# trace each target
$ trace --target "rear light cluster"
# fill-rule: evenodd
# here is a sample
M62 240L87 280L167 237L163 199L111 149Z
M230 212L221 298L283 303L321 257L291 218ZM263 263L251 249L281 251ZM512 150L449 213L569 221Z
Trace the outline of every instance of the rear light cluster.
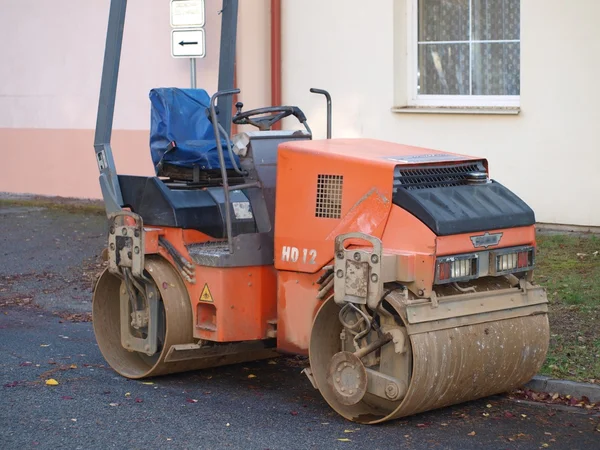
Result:
M497 275L526 271L532 269L534 264L534 249L529 247L528 248L508 249L500 251L495 251L491 252L493 265L489 268L493 268L492 274Z
M460 281L466 281L485 276L496 276L527 271L533 269L534 263L534 247L520 247L491 251L487 251L464 255L438 258L436 262L435 284L443 284Z
M445 258L439 258L437 261L436 276L436 280L439 284L457 281L463 281L479 277L478 276L478 255L470 255L466 256L460 256Z

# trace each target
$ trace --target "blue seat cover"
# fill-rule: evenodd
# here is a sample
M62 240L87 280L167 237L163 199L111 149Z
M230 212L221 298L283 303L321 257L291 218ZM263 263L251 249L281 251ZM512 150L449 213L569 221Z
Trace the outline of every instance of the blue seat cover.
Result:
M157 88L150 91L151 111L150 148L155 169L158 175L160 161L187 169L198 165L202 170L210 169L220 169L216 140L212 123L205 112L210 106L210 98L207 91L200 89ZM222 142L225 164L227 169L233 168L224 138ZM167 152L170 142L175 142L176 147Z

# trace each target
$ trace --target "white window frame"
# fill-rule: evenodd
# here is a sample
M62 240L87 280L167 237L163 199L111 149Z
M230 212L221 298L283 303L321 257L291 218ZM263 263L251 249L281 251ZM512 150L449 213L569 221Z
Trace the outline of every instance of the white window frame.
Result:
M507 108L518 108L520 105L520 95L493 96L481 95L428 95L418 94L418 79L417 75L419 67L418 63L418 0L407 0L407 71L408 69L407 80L408 84L407 89L408 94L407 99L408 106L421 107L466 107L479 108L484 107ZM471 9L472 0L470 0L469 11L471 17ZM463 41L466 42L488 42L486 41ZM469 34L473 28L469 25ZM520 41L505 41L508 42L521 42Z

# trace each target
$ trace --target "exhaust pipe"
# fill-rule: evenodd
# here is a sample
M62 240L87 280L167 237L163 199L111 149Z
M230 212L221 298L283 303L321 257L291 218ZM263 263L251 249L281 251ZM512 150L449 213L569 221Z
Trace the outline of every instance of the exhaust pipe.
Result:
M331 139L332 133L332 106L331 97L328 91L322 89L312 88L311 87L310 92L312 93L324 95L326 97L327 105L327 139Z

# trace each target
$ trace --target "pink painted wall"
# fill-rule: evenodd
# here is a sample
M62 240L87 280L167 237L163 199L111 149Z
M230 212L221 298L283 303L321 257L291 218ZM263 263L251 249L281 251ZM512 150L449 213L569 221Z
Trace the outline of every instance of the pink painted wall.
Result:
M5 38L0 40L0 138L2 157L0 168L0 192L27 193L80 197L99 198L98 172L93 151L93 131L95 123L110 0L73 1L69 0L0 0L0 27ZM122 173L153 174L148 145L149 113L148 91L154 87L169 86L190 87L189 59L172 59L170 52L169 0L129 0L124 40L113 137L113 147L118 171ZM197 61L198 85L212 92L216 89L220 27L221 0L206 0L207 58Z
M4 62L0 66L0 138L2 157L0 168L0 192L25 193L90 198L101 198L93 146L93 139L110 0L0 0L0 28L9 39L0 39L0 53ZM154 87L169 86L190 87L189 59L172 59L170 52L169 0L129 0L126 21L112 145L118 173L153 175L148 143L150 107L147 93ZM269 0L240 1L238 34L237 79L242 92L239 98L249 109L269 104ZM206 22L207 57L197 61L198 86L212 93L217 89L221 0L206 0Z
M94 130L36 129L15 129L5 128L0 130L0 141L3 147L2 153L6 158L5 163L1 166L0 191L15 193L30 193L51 196L90 198L101 198L98 180L98 172L93 151ZM148 131L116 130L113 134L112 144L116 165L121 173L140 175L153 175L153 168L148 149Z

